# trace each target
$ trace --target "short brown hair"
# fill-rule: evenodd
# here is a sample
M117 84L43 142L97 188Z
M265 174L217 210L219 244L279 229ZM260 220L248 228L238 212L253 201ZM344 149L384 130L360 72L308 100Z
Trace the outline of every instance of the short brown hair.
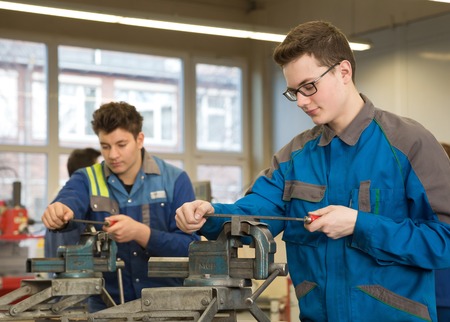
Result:
M323 66L329 67L344 60L348 60L351 64L352 68L352 77L355 82L356 62L348 41L346 37L338 28L327 22L321 21L312 21L301 24L289 31L283 42L276 47L273 54L273 58L277 64L283 67L294 60L306 55L312 56Z
M112 102L101 105L93 114L92 127L94 132L98 135L101 130L108 134L119 128L123 129L133 134L134 138L137 138L138 134L142 131L143 118L141 114L137 111L135 107L125 102Z
M448 156L450 159L450 145L446 143L441 143L441 144Z
M93 148L86 148L84 149L77 149L73 150L69 156L67 163L67 169L70 177L78 169L90 166L96 163L98 158L101 154L100 151Z

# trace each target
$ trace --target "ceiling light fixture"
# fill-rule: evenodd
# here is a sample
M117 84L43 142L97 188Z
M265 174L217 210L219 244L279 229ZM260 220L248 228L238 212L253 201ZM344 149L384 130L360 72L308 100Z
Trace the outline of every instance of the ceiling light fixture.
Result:
M282 42L286 35L272 33L258 32L247 30L234 29L192 24L172 22L167 21L147 19L109 14L91 12L36 5L4 1L0 1L0 9L52 16L85 20L108 23L112 23L133 26L149 28L205 34L239 38L245 38L257 40L276 42ZM350 42L351 49L358 51L370 49L370 44L364 43Z
M365 40L355 40L350 37L349 43L352 50L355 51L363 51L368 50L372 47L372 43L369 42Z

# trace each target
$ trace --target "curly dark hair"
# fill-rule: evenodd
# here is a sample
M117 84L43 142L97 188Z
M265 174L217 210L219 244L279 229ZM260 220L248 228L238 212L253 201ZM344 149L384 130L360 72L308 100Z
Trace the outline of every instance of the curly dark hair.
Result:
M135 107L125 102L110 102L100 106L93 114L93 119L91 122L93 131L98 135L102 130L108 134L119 128L123 129L133 134L134 138L137 138L138 134L142 131L143 118L141 114L137 111Z
M352 68L353 81L355 81L356 62L348 41L345 35L336 27L330 23L323 21L312 21L301 24L290 30L283 42L276 47L273 54L273 58L278 65L282 67L296 59L300 58L304 55L308 55L314 57L318 61L321 66L329 67L344 60L348 60L351 64Z

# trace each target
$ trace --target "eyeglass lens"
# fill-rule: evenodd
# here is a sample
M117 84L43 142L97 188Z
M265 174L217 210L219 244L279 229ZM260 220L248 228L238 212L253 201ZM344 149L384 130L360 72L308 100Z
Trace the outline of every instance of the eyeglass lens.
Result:
M296 89L290 89L288 88L283 94L288 100L295 101L297 100L297 93L299 92L304 96L306 97L311 96L317 92L317 88L315 85L319 80L335 67L340 64L338 62L330 67L321 75L318 78L311 82L302 85Z

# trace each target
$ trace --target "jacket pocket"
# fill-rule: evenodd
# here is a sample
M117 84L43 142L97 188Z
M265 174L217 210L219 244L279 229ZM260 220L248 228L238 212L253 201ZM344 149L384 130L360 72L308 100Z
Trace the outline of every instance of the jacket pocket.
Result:
M283 194L283 200L288 203L287 210L287 215L290 217L294 217L301 218L309 214L307 213L326 206L326 198L325 196L327 187L323 185L319 185L298 181L290 180L292 181L286 181ZM317 247L322 239L326 238L326 235L319 232L308 232L304 227L303 222L295 221L288 221L285 230L283 237L283 241L299 244Z
M387 216L394 220L404 220L404 214L408 212L406 208L407 202L405 198L405 193L404 189L381 189L370 186L370 181L362 181L360 185L359 189L354 189L351 194L351 198L350 207L357 210L369 213Z
M286 181L283 196L283 201L291 201L291 199L297 199L309 202L318 202L322 201L325 195L326 186L310 184L308 183L297 181Z
M119 212L119 207L118 203L114 200L107 197L99 196L91 196L90 200L90 204L92 211L97 212L106 212L112 215L118 214Z
M324 297L323 290L319 287L317 283L306 280L295 286L295 290L296 296L299 302L300 311L300 315L301 321L326 321L325 309L323 305L323 301L317 299L323 299Z
M379 285L361 285L352 290L352 297L351 301L353 308L354 321L367 321L367 317L370 316L370 321L388 321L392 322L409 321L432 321L427 306L421 303L399 295ZM371 311L367 311L369 307Z

